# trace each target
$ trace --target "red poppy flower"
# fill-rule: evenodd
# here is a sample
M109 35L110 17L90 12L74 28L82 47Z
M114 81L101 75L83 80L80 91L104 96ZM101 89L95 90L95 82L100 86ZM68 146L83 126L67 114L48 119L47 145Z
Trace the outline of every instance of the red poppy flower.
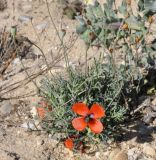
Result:
M90 109L89 109L87 105L83 103L75 103L72 107L73 112L77 114L81 115L81 117L75 118L72 120L72 124L75 129L79 131L83 131L87 126L90 128L93 133L100 133L103 131L103 127L104 128L102 123L97 119L104 117L105 115L105 111L102 106L101 106L98 104L93 104Z
M42 101L38 103L39 107L37 107L37 112L39 117L42 119L44 118L47 112L51 112L52 111L52 107L46 102Z
M46 112L44 108L42 107L38 107L37 110L38 115L42 120L45 116Z
M69 138L67 139L66 139L64 143L66 148L70 149L71 151L73 149L74 145L73 141L71 141L73 140Z

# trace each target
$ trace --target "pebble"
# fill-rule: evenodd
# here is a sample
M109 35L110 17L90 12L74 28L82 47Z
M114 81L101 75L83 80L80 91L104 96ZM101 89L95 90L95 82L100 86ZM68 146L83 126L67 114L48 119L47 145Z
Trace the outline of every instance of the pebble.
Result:
M137 160L140 155L140 151L138 147L134 147L130 149L129 148L127 155L128 153L128 158L133 160Z
M153 120L153 118L151 114L148 114L144 116L143 121L144 122L147 124L150 124Z
M26 23L30 21L31 21L32 17L31 16L23 15L21 16L20 16L18 20L22 23Z
M100 158L100 152L96 152L95 155L96 158Z
M8 115L14 110L14 106L8 101L4 101L4 103L3 101L0 107L0 112L3 117L5 114L5 116Z
M36 127L34 123L30 122L23 122L25 123L21 124L21 127L27 129L32 129L32 130L36 129Z
M128 150L128 154L129 156L133 156L137 149L135 146L134 148L132 148Z
M156 158L156 149L155 151L154 147L150 146L149 144L145 143L143 146L143 153L149 156Z
M126 152L124 151L120 151L114 158L114 160L128 160L128 156Z
M35 28L39 30L43 30L49 26L47 22L43 22L43 23L36 25Z
M111 152L109 158L109 160L113 160L114 158L117 154L118 153L122 150L118 148L117 148L112 151Z
M5 129L1 126L0 127L0 136L5 136L6 134L6 133Z
M156 98L153 98L155 99L151 102L152 104L152 105L156 106Z
M35 106L34 105L30 111L31 115L34 117L38 116L37 115L37 111Z
M156 112L156 105L152 105L151 107L154 112Z
M156 126L156 118L153 122L153 125Z
M128 160L128 156L126 152L118 148L115 149L110 153L109 160Z
M14 59L13 64L15 65L20 64L20 58L18 57Z

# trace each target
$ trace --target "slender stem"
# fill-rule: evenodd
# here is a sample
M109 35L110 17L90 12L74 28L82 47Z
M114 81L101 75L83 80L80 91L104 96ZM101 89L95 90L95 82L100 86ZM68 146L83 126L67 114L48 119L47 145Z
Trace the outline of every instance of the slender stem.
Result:
M88 54L89 46L88 44L86 49L85 56L85 73L87 76L88 68Z
M66 51L66 47L64 45L63 39L61 37L58 30L52 17L48 3L48 1L46 0L46 3L49 15L53 26L60 41L62 46L63 46L64 52L63 52L66 64L66 67L69 74L69 76L71 72L69 71L71 71L69 67L69 61Z
M41 40L40 40L40 37L38 35L36 31L35 28L31 18L31 24L33 28L38 40L39 40L40 47L35 44L35 43L31 42L30 40L28 40L30 44L30 43L33 44L35 47L39 49L44 59L44 60L48 68L50 68L50 67L47 61L45 54L42 48L42 45L41 45ZM50 70L50 73L51 73L52 77L54 77L53 73L51 72L51 70ZM41 47L41 48L40 47Z

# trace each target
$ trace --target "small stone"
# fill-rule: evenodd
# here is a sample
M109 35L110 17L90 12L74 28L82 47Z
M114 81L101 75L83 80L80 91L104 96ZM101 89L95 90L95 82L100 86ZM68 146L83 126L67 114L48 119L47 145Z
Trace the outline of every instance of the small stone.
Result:
M43 22L43 23L37 25L35 28L39 30L43 30L47 28L48 27L48 23L47 22Z
M156 126L156 118L153 122L153 125Z
M14 106L8 101L5 101L1 104L0 109L0 113L3 115L8 115L14 110Z
M156 112L156 105L152 105L151 107L154 112Z
M52 134L49 134L48 137L51 138L52 138Z
M128 149L128 154L127 152L129 159L132 159L133 160L133 159L136 160L137 160L140 155L140 151L138 147L132 147L134 148Z
M143 121L144 122L147 124L150 124L153 120L153 118L151 114L146 114L148 115L144 116Z
M106 151L102 154L106 157L108 157L110 155L110 151Z
M156 149L155 151L154 147L150 146L149 144L145 143L143 147L143 152L147 155L152 157L156 157Z
M26 120L30 117L27 116L25 116L24 119Z
M124 151L120 151L114 158L114 160L128 160L128 156L126 152Z
M15 58L13 62L14 65L19 64L20 64L20 58L18 57L19 58Z
M23 15L21 16L20 16L18 20L22 23L26 23L30 21L32 18L31 16Z
M133 156L135 152L137 149L138 148L132 148L128 150L128 155Z
M99 158L100 156L100 152L96 152L95 155L96 158Z
M25 123L21 124L21 127L27 129L32 129L32 130L36 129L36 125L34 123L30 122L23 122Z
M120 148L117 148L115 149L110 153L109 160L113 160L114 158L121 150Z
M37 55L32 52L28 52L25 57L25 59L30 59L35 60L36 58L40 58L40 55Z
M1 126L0 127L0 136L5 136L6 134L6 133L5 129Z
M34 117L38 116L37 115L37 111L35 106L34 105L30 111L31 115Z
M156 98L153 98L155 99L151 102L152 104L152 105L156 106Z

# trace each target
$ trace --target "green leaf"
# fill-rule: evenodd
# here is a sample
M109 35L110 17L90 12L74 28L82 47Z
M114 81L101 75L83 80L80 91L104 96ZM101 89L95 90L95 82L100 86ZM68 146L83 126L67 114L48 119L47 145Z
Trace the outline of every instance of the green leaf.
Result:
M139 20L138 22L137 18L132 15L130 17L125 20L125 21L128 25L129 28L135 30L143 30L144 28L144 24L142 24Z
M103 14L103 10L101 6L102 5L98 5L96 6L88 6L86 9L86 16L89 20L94 21L97 19L101 19L104 15Z
M144 5L144 0L139 0L138 5L139 10L140 12L144 10L145 10Z
M156 12L156 1L154 0L144 0L144 6L145 10L152 11L152 12Z
M85 32L87 30L87 26L82 24L80 24L76 26L76 32L77 34L81 34Z
M112 8L113 6L114 0L107 0L107 4L109 8Z
M92 30L87 29L80 37L88 44L92 43L91 42L91 38L90 40L89 35L91 31Z
M156 50L156 39L154 40L153 41L151 47L153 50Z
M155 92L155 87L154 86L152 87L147 90L147 94L150 95L154 94Z
M126 15L127 13L127 5L124 0L121 5L121 6L118 7L118 10L121 14Z
M119 19L115 13L112 7L110 7L110 5L106 3L104 5L104 13L107 19L107 21L112 22L114 22L115 20L115 22Z

